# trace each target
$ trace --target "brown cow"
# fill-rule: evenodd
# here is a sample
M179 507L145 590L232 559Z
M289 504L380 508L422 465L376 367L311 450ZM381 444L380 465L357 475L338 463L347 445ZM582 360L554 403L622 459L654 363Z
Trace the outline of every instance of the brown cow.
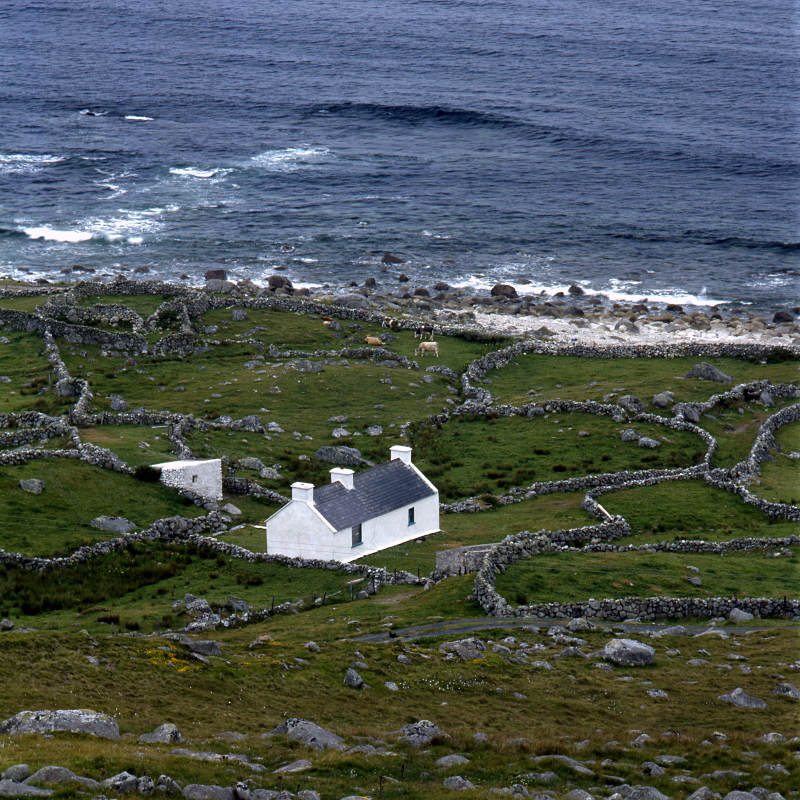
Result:
M366 344L372 346L381 346L384 344L380 338L367 335L365 339Z

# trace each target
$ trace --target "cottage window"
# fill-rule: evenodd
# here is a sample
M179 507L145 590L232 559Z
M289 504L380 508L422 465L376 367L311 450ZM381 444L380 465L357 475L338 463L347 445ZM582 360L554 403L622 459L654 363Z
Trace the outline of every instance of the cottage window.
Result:
M415 509L416 508L412 507L408 509L408 525L411 526L415 524Z
M192 475L192 484L197 483L198 479L198 475L197 474L193 474L195 475Z
M352 527L352 548L362 544L362 526L360 523Z

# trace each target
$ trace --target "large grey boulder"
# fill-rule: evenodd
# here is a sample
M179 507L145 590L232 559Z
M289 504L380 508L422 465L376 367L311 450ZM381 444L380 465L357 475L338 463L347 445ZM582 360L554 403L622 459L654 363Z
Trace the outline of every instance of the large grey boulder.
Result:
M130 794L135 792L138 786L138 780L137 776L124 770L102 781L103 786L121 794Z
M643 436L638 439L638 446L644 448L653 449L657 448L661 446L661 442L655 439L648 437Z
M469 763L469 759L462 755L458 754L450 754L441 757L435 761L435 766L441 769L451 768L451 767L464 764Z
M45 784L60 784L74 782L79 783L90 789L96 790L100 788L100 783L92 779L83 777L77 775L67 768L61 766L49 765L41 768L27 778L25 783L34 785Z
M624 395L618 398L617 403L620 406L630 413L635 414L641 413L644 407L641 399L633 395Z
M754 615L751 613L738 608L732 608L728 615L728 619L732 621L739 622L749 621L754 619Z
M10 766L0 775L0 778L20 782L24 781L31 773L28 764L22 763Z
M428 746L435 738L451 738L446 733L432 722L428 720L420 720L414 723L411 723L403 727L400 731L400 739L416 747Z
M357 466L365 462L361 454L357 448L346 446L321 446L314 454L314 458L318 460L342 466Z
M621 432L620 439L624 442L634 441L638 441L639 437L638 432L631 428L627 428Z
M38 495L42 493L44 488L44 482L39 479L33 478L31 479L21 479L19 482L19 486L22 490L32 494Z
M194 653L198 653L205 656L213 656L218 657L223 656L219 642L215 640L191 640L188 644L189 649Z
M117 722L109 715L89 710L75 709L73 710L52 710L22 711L0 723L0 734L12 735L17 734L62 732L82 733L118 741L120 737Z
M767 708L767 703L761 699L747 695L741 687L736 687L731 693L718 696L719 700L741 708L762 709Z
M602 653L602 658L620 666L641 666L650 664L654 661L655 651L651 646L633 639L613 639L604 646Z
M40 788L17 782L6 779L0 779L0 797L17 797L34 796L41 797L53 795L53 790Z
M700 362L692 367L686 374L685 378L705 380L724 383L730 383L733 379L729 376L725 374L715 367L705 362Z
M346 746L342 737L324 729L312 722L301 718L290 718L269 732L266 736L285 735L289 740L297 741L306 746L317 750L332 749L344 749Z
M485 648L485 643L481 640L475 637L472 637L464 639L440 644L439 648L441 652L448 653L453 653L464 661L479 659L484 658Z
M794 700L800 700L800 689L791 683L787 682L780 682L775 688L772 693L781 696Z
M171 723L165 723L155 728L152 732L140 735L139 741L146 743L171 743L182 742L183 738L179 730L175 724Z
M171 795L178 795L182 794L182 790L179 784L174 779L167 775L161 774L156 782L155 789L160 793Z
M637 785L637 786L632 787L632 791L627 795L626 800L671 800L668 796L664 794L654 787Z
M189 800L236 800L234 789L231 787L224 787L215 785L189 784L183 788L183 796Z
M127 401L121 396L117 394L112 394L110 397L110 407L112 411L122 412L129 410L130 407Z
M653 396L652 401L655 406L661 408L667 408L672 404L674 397L674 393L671 391L664 391Z
M346 670L344 680L344 684L351 688L359 689L365 686L364 680L356 670L351 667Z
M256 414L243 416L236 425L236 429L251 432L264 432L264 427L263 422L260 416Z
M11 619L7 618L3 618L0 622L0 631L11 631L14 627L14 623Z
M136 524L126 518L120 517L112 517L104 515L100 515L92 520L89 524L94 528L108 531L120 534L124 534L136 529Z
M238 459L238 466L242 468L251 469L259 472L267 467L260 459L250 456L246 456Z
M452 791L456 791L472 789L476 788L474 784L461 776L456 776L447 777L443 782L444 787Z

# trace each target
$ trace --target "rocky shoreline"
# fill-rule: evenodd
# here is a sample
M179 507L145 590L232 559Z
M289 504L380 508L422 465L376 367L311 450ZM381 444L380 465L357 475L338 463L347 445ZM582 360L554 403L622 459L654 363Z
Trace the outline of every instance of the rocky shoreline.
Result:
M283 275L272 275L266 286L259 286L248 280L232 282L223 270L210 270L206 275L206 287L194 287L142 278L138 281L119 275L107 285L124 283L159 284L184 297L207 292L230 295L231 299L278 296L303 298L317 302L415 320L437 326L455 326L471 328L486 334L534 337L547 341L599 345L631 344L734 343L752 343L800 350L800 305L763 313L729 305L695 306L654 302L618 303L602 295L585 293L578 285L571 286L567 292L522 294L509 284L497 284L488 292L477 292L471 288L453 287L443 282L413 287L401 276L379 283L375 278L367 278L361 285L351 282L346 286L296 287ZM16 289L6 288L1 294L40 294L73 290L81 284L46 284L40 279L32 284L15 284ZM88 281L95 285L106 283L92 276ZM389 280L397 286L388 286Z

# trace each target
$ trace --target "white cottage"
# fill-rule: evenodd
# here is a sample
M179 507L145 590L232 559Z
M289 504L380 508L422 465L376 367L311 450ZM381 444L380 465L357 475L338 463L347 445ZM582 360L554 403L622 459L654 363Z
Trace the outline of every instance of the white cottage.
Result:
M179 460L151 465L161 471L160 481L166 486L176 489L185 489L210 500L220 501L223 497L221 459L209 459L207 460Z
M328 559L347 562L439 530L439 496L436 488L411 461L411 447L397 445L390 448L391 461L356 474L351 469L335 468L330 470L331 483L318 488L308 483L297 482L292 485L292 500L266 520L267 553L312 559Z

